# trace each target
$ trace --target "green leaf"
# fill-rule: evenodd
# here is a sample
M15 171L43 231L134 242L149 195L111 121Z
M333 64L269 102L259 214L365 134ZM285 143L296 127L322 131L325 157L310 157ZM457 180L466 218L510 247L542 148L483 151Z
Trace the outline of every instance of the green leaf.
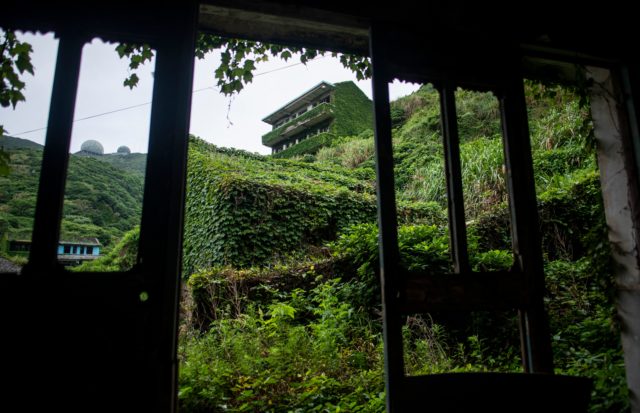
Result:
M280 57L286 61L292 56L291 52L287 50L286 50L281 53Z
M243 77L245 73L245 70L241 68L236 68L232 70L232 77L237 78Z
M255 64L254 60L249 59L244 62L244 70L250 72L256 70Z
M122 58L127 54L126 47L127 49L127 45L123 43L118 45L117 45L115 49L118 54L119 57Z
M123 85L128 87L131 89L132 89L137 85L139 81L139 76L138 78L137 74L134 73L124 80Z

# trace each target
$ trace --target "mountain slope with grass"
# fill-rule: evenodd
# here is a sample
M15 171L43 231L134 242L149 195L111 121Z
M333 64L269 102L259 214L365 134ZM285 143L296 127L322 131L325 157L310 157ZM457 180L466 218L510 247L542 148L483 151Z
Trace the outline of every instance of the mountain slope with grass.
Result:
M99 160L112 166L117 169L130 173L138 175L143 178L146 170L146 166L147 154L143 153L114 153L99 155L77 153L76 156L90 157Z
M140 219L143 185L143 179L140 174L128 172L121 168L117 168L96 158L70 155L61 232L62 239L71 240L96 237L107 249L127 231L139 224ZM3 137L0 143L8 153L10 170L8 176L0 176L0 239L4 241L0 248L6 252L8 239L31 239L31 235L42 155L42 147L29 141Z

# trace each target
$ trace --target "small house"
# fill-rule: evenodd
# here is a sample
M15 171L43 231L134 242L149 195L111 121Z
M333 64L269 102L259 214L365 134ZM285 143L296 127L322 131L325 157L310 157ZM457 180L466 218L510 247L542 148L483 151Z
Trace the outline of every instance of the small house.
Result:
M66 266L71 266L78 265L85 261L95 260L100 257L100 249L102 245L97 238L88 238L86 239L70 241L60 241L57 248L57 256L59 262ZM9 240L9 252L16 255L22 255L27 256L31 248L31 240Z

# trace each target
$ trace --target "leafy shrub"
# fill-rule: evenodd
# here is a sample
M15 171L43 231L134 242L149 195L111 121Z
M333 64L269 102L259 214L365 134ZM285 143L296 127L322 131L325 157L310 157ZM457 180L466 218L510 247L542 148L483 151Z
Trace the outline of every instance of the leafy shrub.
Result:
M394 105L393 107L392 105L390 112L391 122L392 128L396 128L401 126L406 120L406 115L403 109L399 107Z
M182 340L180 351L180 405L183 410L192 412L243 411L279 412L284 410L296 412L331 411L383 412L384 408L381 341L380 335L370 329L370 324L359 311L341 298L352 284L332 280L321 284L308 292L297 290L262 307L252 307L236 318L223 318L213 322L209 331L201 335Z
M359 166L364 162L372 157L374 152L374 143L372 139L360 139L356 140L352 140L340 147L342 151L341 158L341 163L344 167L353 169Z
M124 271L130 270L137 262L139 238L140 232L139 227L136 227L125 234L116 244L109 253L93 261L87 261L79 266L70 268L74 271L83 272L101 272Z

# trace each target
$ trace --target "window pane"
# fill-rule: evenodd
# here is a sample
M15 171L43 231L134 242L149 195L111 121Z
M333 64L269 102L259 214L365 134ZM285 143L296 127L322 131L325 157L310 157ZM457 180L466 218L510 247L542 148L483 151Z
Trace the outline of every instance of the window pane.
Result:
M119 58L114 45L95 39L84 46L79 82L64 203L58 259L64 266L83 271L122 271L130 269L137 259L137 246L147 154L154 63L153 59L135 72L139 79L138 86L132 89L123 86L123 82L129 75L127 61Z
M447 213L448 213L442 132L440 125L440 111L439 92L430 84L404 84L397 81L390 84L390 99L396 199L397 199L398 236L401 259L401 265L405 270L416 273L449 273L452 268L452 262L449 245ZM409 93L399 97L392 94L395 88L406 88Z

